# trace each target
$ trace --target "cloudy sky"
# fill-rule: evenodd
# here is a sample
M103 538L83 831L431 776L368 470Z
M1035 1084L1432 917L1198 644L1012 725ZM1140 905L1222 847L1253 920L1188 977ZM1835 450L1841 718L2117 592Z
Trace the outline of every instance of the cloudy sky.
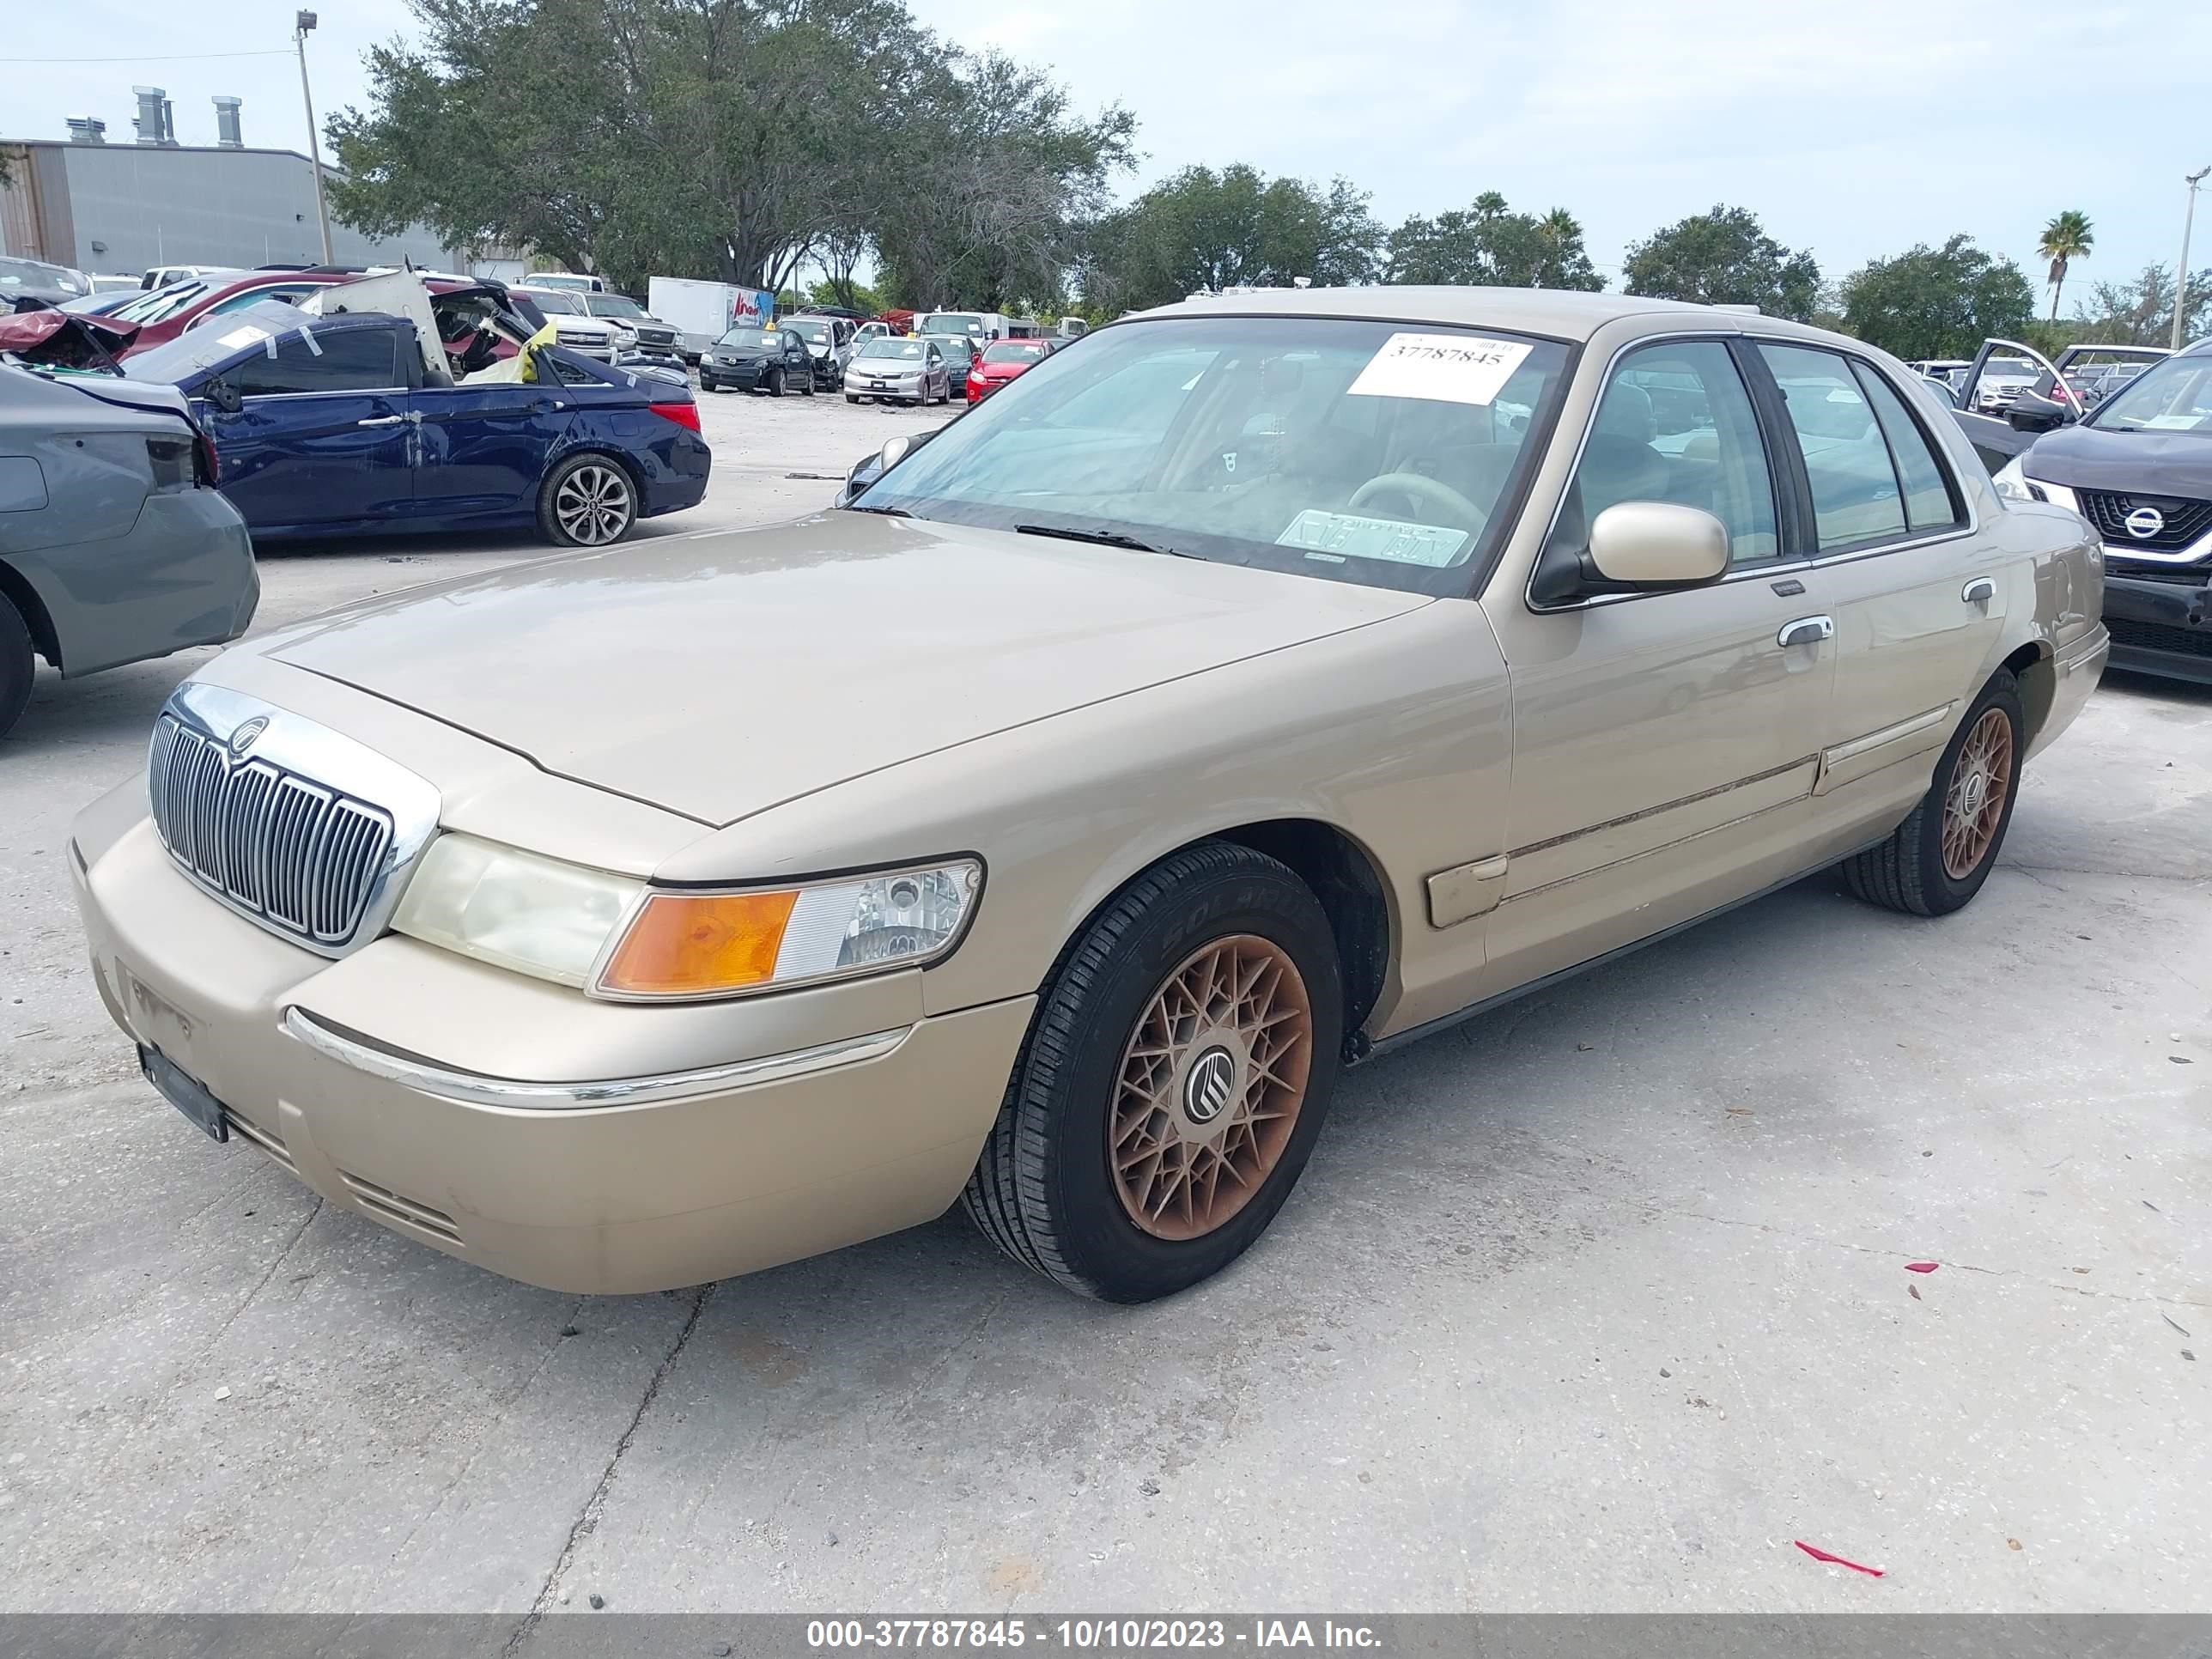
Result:
M1133 186L1195 161L1322 178L1341 172L1370 191L1381 220L1444 210L1496 188L1518 208L1568 207L1585 222L1593 257L1614 276L1628 241L1719 200L1749 207L1787 244L1811 248L1830 274L1960 230L2018 259L2039 285L2033 246L2042 223L2065 207L2091 215L2098 246L2076 279L2118 278L2178 253L2185 173L2212 161L2205 65L2212 61L2212 4L2204 0L1389 0L1363 8L1319 0L911 0L925 22L970 47L994 44L1053 66L1085 106L1118 99L1139 115L1144 162ZM104 117L111 141L130 141L133 83L165 87L184 143L213 141L212 94L240 94L249 143L301 147L307 133L289 39L292 4L264 0L183 7L169 0L81 0L20 9L0 63L0 137L61 137L69 115ZM407 27L404 0L325 0L310 51L319 108L362 100L362 49ZM166 61L25 63L137 50ZM2192 264L2212 264L2212 210L2207 213Z

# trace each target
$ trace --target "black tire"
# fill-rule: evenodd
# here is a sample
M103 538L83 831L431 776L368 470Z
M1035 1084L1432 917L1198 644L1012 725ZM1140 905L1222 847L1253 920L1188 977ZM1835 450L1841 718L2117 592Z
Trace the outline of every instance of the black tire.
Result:
M785 395L787 377L783 370L780 368L770 371L768 380L768 392L769 396L779 398Z
M811 371L802 382L802 396L811 398L817 395L816 378Z
M849 404L856 406L869 400L865 398L855 394L847 393L846 399Z
M568 457L549 471L538 493L538 518L541 532L549 540L562 546L606 546L620 542L634 530L640 513L636 481L624 465L609 454L590 452ZM620 510L618 521L611 520L594 503Z
M17 722L29 701L35 673L33 643L27 626L12 601L0 593L0 738L3 738Z
M1978 892L1996 862L2019 793L2021 763L2026 746L2025 722L2015 678L2002 669L1984 687L1962 720L1936 766L1929 792L1887 840L1844 861L1841 867L1850 890L1860 899L1894 910L1923 916L1943 915L1961 908ZM1945 858L1946 809L1963 753L1993 710L2008 726L2004 793L1987 842L1963 876L1953 875Z
M1297 875L1280 862L1233 843L1208 842L1170 856L1129 882L1064 951L1039 1001L998 1117L962 1198L977 1226L1011 1256L1077 1293L1117 1303L1142 1303L1188 1288L1229 1265L1266 1230L1296 1182L1322 1129L1340 1067L1344 999L1334 937L1320 903ZM1294 965L1310 1014L1303 1097L1272 1162L1231 1214L1198 1237L1170 1239L1139 1224L1123 1197L1109 1146L1127 1054L1152 1003L1183 966L1218 941L1253 939ZM1174 1099L1203 1098L1183 1060L1168 1060ZM1240 1067L1238 1087L1257 1090Z

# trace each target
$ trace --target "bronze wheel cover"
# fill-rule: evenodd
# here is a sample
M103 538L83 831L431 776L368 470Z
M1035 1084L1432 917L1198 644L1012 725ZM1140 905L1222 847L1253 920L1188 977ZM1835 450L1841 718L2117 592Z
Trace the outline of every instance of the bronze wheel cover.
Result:
M1294 962L1283 948L1258 936L1242 935L1208 943L1167 975L1138 1021L1124 1053L1108 1122L1108 1154L1118 1195L1129 1218L1146 1233L1173 1242L1197 1239L1224 1225L1257 1194L1282 1157L1304 1103L1311 1060L1313 1024L1309 994Z
M1957 759L1945 799L1942 830L1942 852L1946 873L1954 880L1963 880L1977 871L1995 842L2012 786L2014 746L2011 723L2002 708L1986 709L1971 730Z

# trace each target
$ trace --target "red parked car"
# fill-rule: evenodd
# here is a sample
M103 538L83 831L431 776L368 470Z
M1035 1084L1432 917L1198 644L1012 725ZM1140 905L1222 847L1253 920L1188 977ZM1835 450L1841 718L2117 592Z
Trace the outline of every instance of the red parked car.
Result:
M975 404L1049 355L1056 343L1044 338L1004 339L988 344L970 367L966 383L966 402Z
M185 279L140 295L110 314L117 320L137 324L138 331L122 355L127 356L173 339L204 319L240 310L271 298L295 303L316 290L353 280L355 273L312 268L216 272Z

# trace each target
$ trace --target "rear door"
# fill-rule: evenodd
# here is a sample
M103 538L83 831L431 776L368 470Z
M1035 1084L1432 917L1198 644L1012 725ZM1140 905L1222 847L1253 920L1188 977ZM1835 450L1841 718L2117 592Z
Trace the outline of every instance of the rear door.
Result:
M220 377L240 396L240 408L227 412L204 403L195 408L216 441L221 463L220 486L257 532L343 524L349 529L404 526L411 512L414 493L413 449L399 329L392 326L293 331L226 366Z
M1786 485L1802 492L1814 539L1808 586L1835 628L1836 683L1814 788L1816 823L1832 830L1890 823L1925 790L1936 757L1988 672L2012 608L2035 605L2027 564L2006 556L1996 536L1978 534L1947 453L1883 372L1870 361L1823 349L1768 341L1756 348L1760 364L1770 373L1791 441L1784 445Z
M556 382L483 384L419 387L410 394L420 455L414 507L417 520L497 520L534 513L537 492L552 452L569 428L578 400L572 391Z
M1498 871L1485 994L1495 994L1638 941L1797 872L1832 678L1832 653L1789 554L1791 510L1735 349L1723 338L1679 338L1635 346L1613 362L1548 539L1559 548L1585 549L1589 524L1608 507L1632 501L1671 501L1712 512L1730 533L1730 571L1718 584L1686 590L1595 597L1545 606L1522 591L1484 598L1511 677L1515 743L1507 854Z

